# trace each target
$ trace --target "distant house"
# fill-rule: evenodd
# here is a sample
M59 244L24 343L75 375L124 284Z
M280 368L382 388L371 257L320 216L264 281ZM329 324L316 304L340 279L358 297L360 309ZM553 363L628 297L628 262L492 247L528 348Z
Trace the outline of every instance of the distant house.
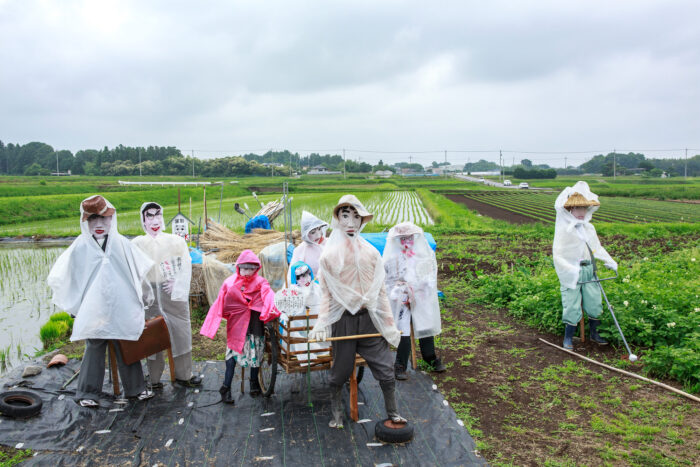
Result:
M313 167L306 173L309 175L323 175L340 174L343 172L337 171L329 171L325 166L321 165L318 165Z
M374 172L375 175L382 178L390 178L393 174L393 172L389 170L379 170Z

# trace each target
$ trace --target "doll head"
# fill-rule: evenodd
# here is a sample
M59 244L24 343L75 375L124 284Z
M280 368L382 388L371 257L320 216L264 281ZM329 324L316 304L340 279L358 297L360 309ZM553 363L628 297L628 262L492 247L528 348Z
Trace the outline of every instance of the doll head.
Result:
M324 240L324 234L322 228L323 227L318 227L309 231L307 237L310 242L310 243L321 244Z
M309 287L313 281L311 271L308 265L303 264L295 268L295 274L296 284L302 287Z
M102 240L108 233L110 229L112 221L112 216L102 216L98 214L91 214L87 219L88 227L91 235L97 240Z
M243 277L251 277L257 270L259 266L257 264L253 263L243 263L238 265L238 267L239 275Z
M412 250L414 245L414 239L413 235L403 235L399 237L399 241L402 247L402 249L407 250Z
M578 220L584 220L588 211L589 207L597 206L601 205L596 199L588 199L579 192L573 192L566 200L563 206L567 210L572 214L572 216Z
M338 212L338 219L341 230L343 232L348 236L353 237L358 232L362 222L362 218L354 207L350 206L342 206Z
M152 237L156 237L161 232L164 225L162 210L161 206L156 203L148 203L141 209L143 227L146 233Z
M578 220L582 220L584 219L587 212L587 207L576 206L576 207L567 208L572 215Z

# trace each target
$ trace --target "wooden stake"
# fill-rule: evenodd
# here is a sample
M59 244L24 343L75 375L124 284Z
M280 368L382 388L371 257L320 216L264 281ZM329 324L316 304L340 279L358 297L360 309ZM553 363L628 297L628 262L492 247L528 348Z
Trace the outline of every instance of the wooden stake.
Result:
M585 329L584 318L582 315L582 317L579 324L580 326L580 337L581 343L584 343L585 341Z
M627 371L602 363L584 356L577 353L551 343L539 337L540 341L557 349L568 353L579 358L594 364L619 373L644 381L658 386L678 394L700 403L700 398L677 389L673 387Z
M415 370L417 369L416 348L415 343L414 330L412 322L411 323L410 328L411 350L411 360L413 369Z
M355 423L359 420L358 397L358 387L356 375L357 366L355 363L353 370L351 374L349 387L350 393L350 414L351 418Z
M244 394L245 373L245 367L241 366L241 394ZM230 358L234 358L236 357L232 357Z
M117 369L116 351L114 345L111 340L109 343L109 356L111 365L113 388L114 395L116 396L120 395L119 380L118 367Z

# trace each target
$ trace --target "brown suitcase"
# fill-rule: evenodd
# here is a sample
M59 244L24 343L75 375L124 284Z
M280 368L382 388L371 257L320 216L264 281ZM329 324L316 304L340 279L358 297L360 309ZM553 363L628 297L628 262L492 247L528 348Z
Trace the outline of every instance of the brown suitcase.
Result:
M139 361L149 356L164 350L170 349L171 345L170 338L167 325L162 315L145 322L145 327L138 341L118 340L119 346L123 361L128 365Z

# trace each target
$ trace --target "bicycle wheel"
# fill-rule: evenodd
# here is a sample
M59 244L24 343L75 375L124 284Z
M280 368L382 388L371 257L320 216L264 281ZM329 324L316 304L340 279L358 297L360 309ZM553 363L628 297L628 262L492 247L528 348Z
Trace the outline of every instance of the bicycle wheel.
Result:
M261 388L263 396L267 397L271 396L274 391L277 373L277 363L279 348L278 341L279 337L274 323L265 325L265 347L263 360L261 363L258 378Z

